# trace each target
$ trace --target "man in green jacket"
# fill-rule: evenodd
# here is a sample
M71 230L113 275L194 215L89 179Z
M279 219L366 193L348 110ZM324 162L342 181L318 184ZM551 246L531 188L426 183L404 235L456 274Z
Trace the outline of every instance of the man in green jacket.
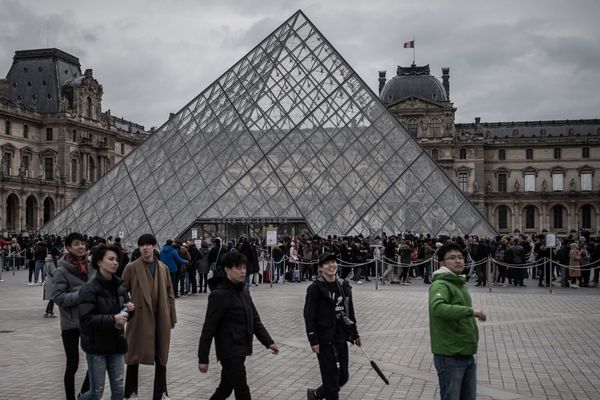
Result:
M486 316L482 310L474 310L471 305L471 298L465 286L465 278L459 275L464 270L464 256L459 246L454 243L448 243L439 248L437 252L440 268L433 273L432 284L429 291L429 311L431 346L440 386L441 400L467 400L476 399L476 364L473 356L477 351L479 335L475 318L485 322Z

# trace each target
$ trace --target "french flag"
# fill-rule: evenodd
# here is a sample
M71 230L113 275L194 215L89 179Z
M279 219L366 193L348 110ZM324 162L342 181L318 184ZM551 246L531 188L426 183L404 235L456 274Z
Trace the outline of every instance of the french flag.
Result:
M404 48L414 48L415 42L413 39L412 41L406 42L404 42L403 47Z

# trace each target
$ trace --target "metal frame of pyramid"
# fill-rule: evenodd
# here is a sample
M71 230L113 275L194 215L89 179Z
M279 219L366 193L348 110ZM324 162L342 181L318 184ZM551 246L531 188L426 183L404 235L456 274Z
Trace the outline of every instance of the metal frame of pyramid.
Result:
M485 218L391 114L375 95L302 12L298 11L63 210L40 230L64 235L72 230L102 237L124 232L126 243L133 244L141 233L153 232L160 243L177 236L199 219L258 218L280 218L303 219L315 234L351 234L408 230L430 233L496 235Z

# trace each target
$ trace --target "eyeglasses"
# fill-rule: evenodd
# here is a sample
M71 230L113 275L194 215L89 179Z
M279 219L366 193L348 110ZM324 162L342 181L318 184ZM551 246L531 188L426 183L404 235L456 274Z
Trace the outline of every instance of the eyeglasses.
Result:
M446 257L443 259L448 261L460 260L464 260L464 256L460 255L456 256L452 256Z

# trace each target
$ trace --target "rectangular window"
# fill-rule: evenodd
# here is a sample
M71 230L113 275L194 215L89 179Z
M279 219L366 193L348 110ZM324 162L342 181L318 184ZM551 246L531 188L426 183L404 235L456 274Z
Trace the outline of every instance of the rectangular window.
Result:
M459 173L458 180L460 190L464 192L467 192L468 184L468 174L464 172L460 172L462 173Z
M48 141L52 141L53 139L53 129L51 128L46 128L46 140Z
M533 149L526 149L526 159L531 160L533 159Z
M505 193L507 192L507 174L498 174L498 192Z
M29 155L23 155L22 158L22 163L24 171L23 170L24 174L25 177L29 177L29 163L30 165Z
M592 174L590 173L582 173L581 176L581 190L584 191L591 191L592 189Z
M29 129L28 125L24 125L23 128L23 137L26 139L28 139L29 135Z
M9 120L6 120L5 123L5 134L7 135L11 135L11 124Z
M122 143L120 145L121 150L121 154L125 154L125 145L126 144Z
M564 177L562 173L554 173L553 175L552 173L553 187L553 191L562 191L563 189L563 177Z
M554 159L561 159L561 149L559 148L555 148L554 151Z
M5 152L4 154L2 166L3 170L3 173L9 175L11 174L12 162L12 153L10 152Z
M45 179L48 180L52 180L53 178L53 158L51 157L46 157L48 158L44 158L44 167Z
M590 151L589 147L586 147L582 148L582 158L587 159L591 158L590 157Z
M535 192L536 190L535 185L536 187L535 182L536 178L534 174L527 174L529 175L525 175L525 192Z

